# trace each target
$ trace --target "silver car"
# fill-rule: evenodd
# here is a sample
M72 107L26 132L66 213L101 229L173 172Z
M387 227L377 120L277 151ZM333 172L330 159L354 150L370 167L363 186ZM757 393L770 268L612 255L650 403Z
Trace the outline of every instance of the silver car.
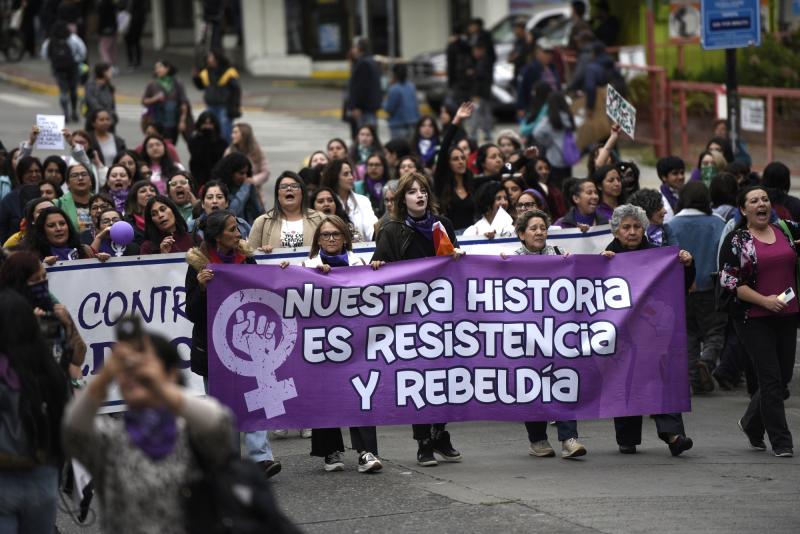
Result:
M535 30L557 47L566 47L572 23L570 2L554 2L538 5L523 13L509 14L490 28L495 44L496 61L494 68L494 77L492 90L496 112L503 114L513 111L516 100L516 88L513 84L514 65L507 60L514 46L513 24L517 20L527 18L526 31ZM409 61L409 76L431 107L438 110L448 93L447 78L447 57L445 51L440 50L417 55Z

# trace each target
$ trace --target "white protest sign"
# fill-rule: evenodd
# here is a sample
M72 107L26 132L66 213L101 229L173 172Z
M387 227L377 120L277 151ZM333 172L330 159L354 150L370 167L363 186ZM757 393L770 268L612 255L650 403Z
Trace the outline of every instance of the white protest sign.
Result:
M180 352L185 383L194 394L201 395L205 394L202 378L190 371L189 364L193 324L185 315L186 296L185 281L187 269L184 253L113 258L103 264L94 259L59 262L48 269L49 287L59 302L67 307L87 346L87 351L82 369L88 380L95 375L110 351L116 339L114 329L119 317L124 314L135 314L141 318L145 329L165 336ZM596 254L603 250L612 239L609 226L592 227L586 234L576 229L551 229L548 233L548 243L557 246L564 252L575 254ZM500 252L513 253L521 244L516 237L489 240L483 237L459 239L459 246L469 254L494 255L499 256ZM285 260L296 265L308 258L308 247L295 249L277 249L270 254L257 255L258 264L277 264ZM100 412L107 413L126 409L115 386ZM353 252L367 263L371 258L376 244L372 242L355 244Z
M35 147L38 149L55 150L64 150L64 141L62 131L65 126L64 115L36 115L36 124L39 130Z
M636 108L626 100L615 90L611 84L607 84L606 109L606 113L612 121L618 124L622 130L632 139L634 138L636 119Z
M747 131L764 132L766 119L765 104L763 99L745 98L740 99L741 117L741 128Z

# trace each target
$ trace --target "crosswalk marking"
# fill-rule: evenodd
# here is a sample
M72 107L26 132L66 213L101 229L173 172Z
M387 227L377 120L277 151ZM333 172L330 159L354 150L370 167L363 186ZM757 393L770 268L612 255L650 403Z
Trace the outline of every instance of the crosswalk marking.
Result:
M0 101L14 105L29 108L48 109L48 102L43 100L32 98L26 96L7 93L0 93Z

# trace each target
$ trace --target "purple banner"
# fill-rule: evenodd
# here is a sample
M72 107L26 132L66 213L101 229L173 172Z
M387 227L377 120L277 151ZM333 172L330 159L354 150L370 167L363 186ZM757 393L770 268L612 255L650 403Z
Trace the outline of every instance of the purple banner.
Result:
M541 256L434 258L388 264L374 272L369 266L335 268L328 274L304 267L217 265L208 300L210 393L231 408L238 417L240 429L308 428L474 420L540 420L585 419L690 411L682 270L675 247L625 253L610 259L595 255Z

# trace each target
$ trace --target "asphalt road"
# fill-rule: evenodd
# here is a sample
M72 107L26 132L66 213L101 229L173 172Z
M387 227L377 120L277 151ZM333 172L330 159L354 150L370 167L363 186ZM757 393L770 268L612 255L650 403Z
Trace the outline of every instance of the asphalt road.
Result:
M385 469L376 475L357 474L355 453L346 453L347 470L342 473L324 473L321 460L309 457L310 443L297 437L272 442L277 458L285 464L273 487L282 507L307 532L499 532L747 532L796 533L800 528L800 459L777 459L767 452L752 452L735 425L747 402L744 390L693 398L693 411L685 416L687 432L695 440L695 447L677 459L670 456L665 445L657 439L652 421L645 420L644 443L638 455L624 456L617 453L611 421L592 421L579 423L580 438L590 452L580 460L530 458L523 424L486 422L453 424L450 428L455 446L464 453L464 462L423 469L414 463L416 447L408 427L380 427L378 441ZM243 119L252 123L267 153L274 175L285 169L297 170L305 157L331 137L347 135L345 125L333 117L302 114L303 98L318 98L300 91L285 109L246 113ZM0 87L0 138L8 149L24 138L37 113L59 113L57 99L4 85ZM121 105L119 134L133 144L138 143L138 105ZM800 391L795 387L786 407L790 428L800 429ZM78 529L63 512L58 519L61 532L99 532L96 526ZM177 146L185 163L189 159L184 143ZM553 427L550 442L557 445Z

